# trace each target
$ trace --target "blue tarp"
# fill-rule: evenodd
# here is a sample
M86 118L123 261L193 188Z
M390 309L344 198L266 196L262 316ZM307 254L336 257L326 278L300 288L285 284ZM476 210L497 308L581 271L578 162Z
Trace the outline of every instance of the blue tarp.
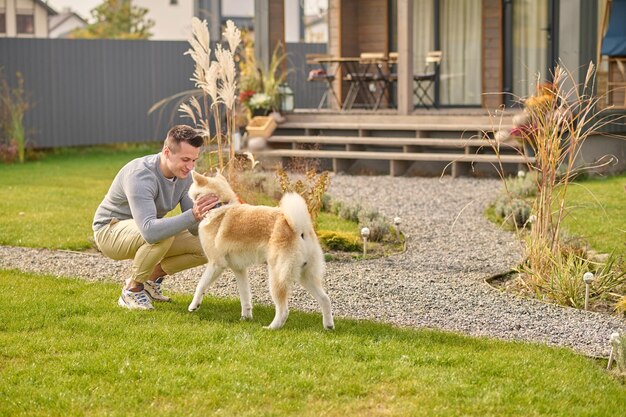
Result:
M602 55L611 56L626 56L626 0L612 0L611 4L612 4L607 32L602 42L601 53Z

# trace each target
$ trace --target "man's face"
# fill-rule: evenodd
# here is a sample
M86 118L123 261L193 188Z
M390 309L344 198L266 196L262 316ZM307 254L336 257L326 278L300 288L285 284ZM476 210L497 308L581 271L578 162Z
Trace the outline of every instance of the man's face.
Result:
M174 176L180 179L186 178L193 169L196 161L199 157L200 152L200 148L197 148L185 142L181 142L178 150L174 152L167 146L165 146L163 152L165 156L167 170L168 172L163 172L167 177Z

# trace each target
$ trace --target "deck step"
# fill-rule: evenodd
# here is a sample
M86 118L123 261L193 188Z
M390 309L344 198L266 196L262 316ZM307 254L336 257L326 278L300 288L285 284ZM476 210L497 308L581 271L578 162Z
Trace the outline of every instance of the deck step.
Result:
M385 147L430 147L453 148L491 148L493 141L478 138L472 139L430 138L410 138L388 137L364 137L342 136L311 136L289 135L281 135L277 136L272 136L266 140L269 145L281 143L289 143L293 145L304 144L335 145L359 145ZM503 142L499 145L509 148L520 149L522 145L517 141Z
M284 130L291 129L333 130L382 130L405 131L438 131L481 132L490 132L502 129L510 129L514 126L508 124L495 125L490 123L468 124L463 124L423 123L392 123L394 124L382 123L354 122L303 121L288 121L279 125L278 129Z
M399 176L408 173L412 165L420 161L427 162L447 163L446 168L451 167L451 177L468 174L472 169L473 163L488 163L496 167L508 164L518 164L518 169L530 163L534 163L534 158L521 155L470 154L464 153L418 153L396 152L348 151L313 150L283 149L274 149L257 152L256 157L261 160L282 158L299 158L324 159L332 161L332 168L334 172L349 172L356 162L369 160L388 161L388 173L392 176Z
M292 157L309 158L332 159L345 159L384 160L417 161L450 162L456 162L521 163L534 162L534 158L521 155L472 154L452 153L416 153L394 152L352 151L312 150L285 149L271 149L254 153L259 157Z

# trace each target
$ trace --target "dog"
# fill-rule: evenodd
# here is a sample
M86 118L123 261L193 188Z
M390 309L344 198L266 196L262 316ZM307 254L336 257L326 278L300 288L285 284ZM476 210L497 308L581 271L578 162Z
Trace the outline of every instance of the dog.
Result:
M279 207L257 206L242 203L225 178L218 172L213 178L192 171L193 182L188 193L193 202L202 195L213 194L219 198L219 202L200 223L198 231L201 244L208 260L206 268L197 285L193 299L187 310L194 311L199 308L205 291L215 282L226 268L230 268L236 276L240 296L242 321L252 319L251 294L247 268L254 264L267 262L270 293L275 305L275 317L267 328L278 329L284 325L288 316L288 299L294 282L298 281L319 303L323 317L323 327L331 331L334 327L330 299L321 285L325 267L324 256L318 240L304 199L296 193L287 193L282 197Z

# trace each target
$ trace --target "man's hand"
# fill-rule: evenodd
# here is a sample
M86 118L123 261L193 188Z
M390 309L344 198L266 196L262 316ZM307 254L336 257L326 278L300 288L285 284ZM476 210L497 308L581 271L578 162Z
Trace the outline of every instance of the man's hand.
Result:
M201 221L205 217L206 213L214 207L219 201L217 195L210 194L198 198L194 203L192 210L192 212L197 221Z

